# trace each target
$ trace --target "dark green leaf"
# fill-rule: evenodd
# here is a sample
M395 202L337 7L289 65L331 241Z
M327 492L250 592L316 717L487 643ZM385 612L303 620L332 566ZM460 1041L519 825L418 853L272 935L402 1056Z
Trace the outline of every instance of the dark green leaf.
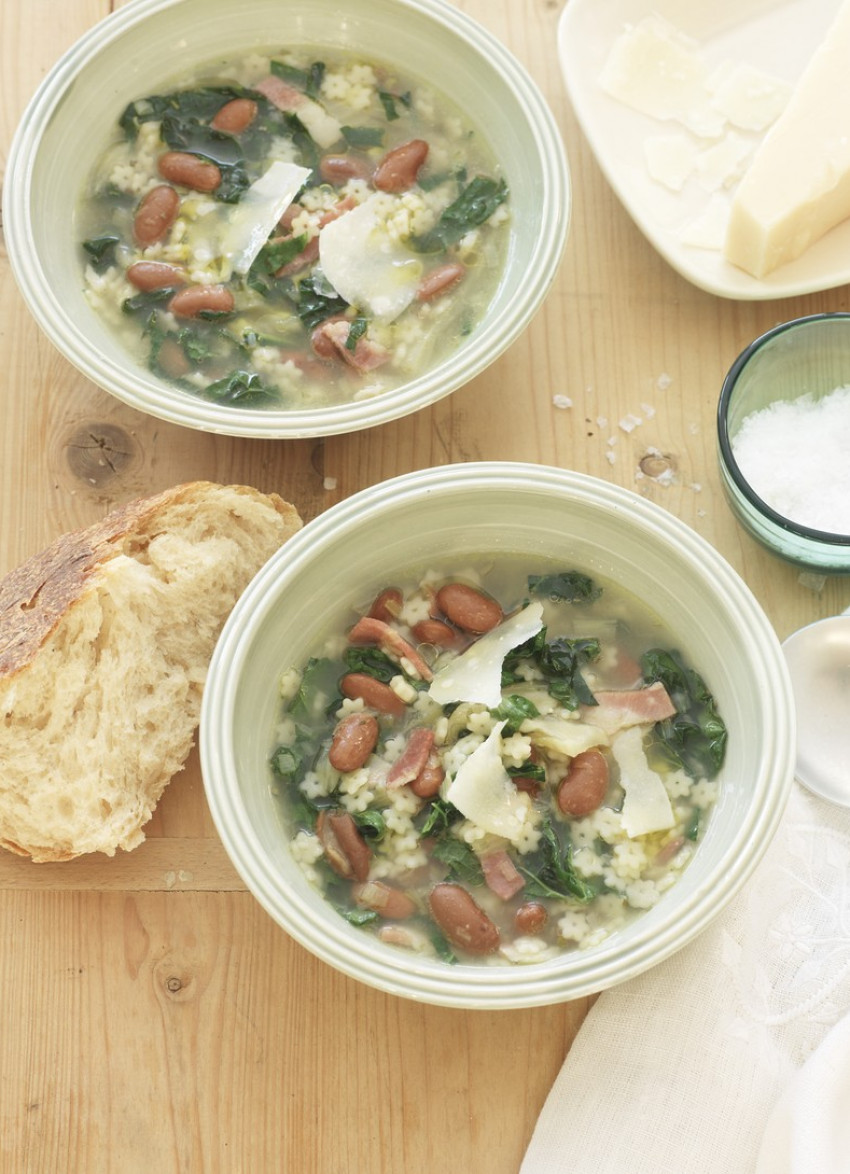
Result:
M120 237L115 234L105 234L100 236L88 239L82 242L82 247L91 258L95 268L99 271L107 267L115 261L114 253L115 247L120 241Z
M576 873L572 863L570 845L562 846L551 818L547 814L542 823L540 845L536 852L525 856L522 863L518 865L519 870L526 878L524 897L557 897L587 902L595 896L595 889Z
M327 70L324 62L314 62L306 70L298 68L277 60L272 60L270 66L272 74L315 100L319 97L322 81Z
M309 240L305 233L272 243L268 243L261 248L250 269L250 277L258 274L267 275L272 275L299 255L304 250Z
M484 883L484 875L478 858L468 844L449 834L442 836L434 846L432 855L447 866L450 877L460 883L478 886Z
M444 210L436 226L424 236L411 239L412 246L422 252L440 252L459 241L469 230L485 222L507 198L508 190L504 180L498 181L478 175L465 187L455 201Z
M283 745L278 747L272 756L271 762L274 772L281 778L290 782L298 774L302 767L303 757L294 747Z
M366 839L376 842L380 842L386 834L386 821L380 810L368 809L362 812L357 812L352 815L355 823Z
M550 599L578 603L586 603L593 602L601 596L603 590L588 576L576 571L565 571L560 573L538 576L532 575L528 577L528 589L534 595L543 596Z
M202 393L205 397L219 403L235 404L239 406L256 406L279 401L279 396L275 390L266 386L258 374L239 370L209 384Z
M463 818L459 810L448 801L438 798L431 800L430 806L426 809L427 814L420 830L421 837L442 836L450 828L452 824Z
M343 137L349 146L359 148L382 147L384 132L381 128L363 127L354 127L345 125L341 128Z
M302 672L299 688L287 706L287 713L297 718L308 719L315 716L316 708L313 702L318 693L326 694L333 690L336 674L336 669L333 662L329 658L310 657Z
M366 318L358 315L351 323L344 347L351 352L355 352L357 341L365 335L368 327L368 322Z
M515 694L511 694L504 698L498 707L491 711L497 720L506 722L505 735L516 732L526 719L539 716L539 711L532 701L526 698Z
M409 108L412 102L412 97L409 91L401 95L379 90L378 97L383 107L385 115L388 121L392 121L397 120L400 116L398 105Z
M401 671L400 667L379 649L371 646L359 646L353 645L346 648L343 658L349 672L363 673L387 684L395 676L399 675Z
M653 736L658 739L673 762L694 778L714 778L723 763L727 739L727 729L718 712L716 702L700 675L686 666L676 653L655 647L641 657L642 672L647 685L659 681L664 685L677 712L673 717L657 723L653 729Z
M348 308L348 304L332 288L313 276L307 276L299 283L294 293L298 315L307 330L311 330L330 317L342 313Z

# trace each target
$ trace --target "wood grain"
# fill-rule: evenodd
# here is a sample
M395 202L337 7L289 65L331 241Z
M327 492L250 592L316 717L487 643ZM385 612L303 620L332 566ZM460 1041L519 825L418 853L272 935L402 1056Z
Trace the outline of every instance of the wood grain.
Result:
M333 972L284 935L250 897L221 849L204 797L196 754L154 813L145 845L129 855L39 866L5 853L0 860L0 990L0 1174L179 1174L290 1171L306 1174L423 1174L452 1168L471 1174L515 1174L545 1096L589 1005L589 999L525 1012L463 1012L421 1006L375 992ZM263 442L201 435L143 416L100 391L69 366L36 329L14 285L5 254L0 259L0 574L68 528L89 524L119 501L194 477L249 482L295 501L306 520L353 492L401 472L457 461L504 459L542 462L590 473L638 491L685 520L718 548L749 583L780 635L850 604L848 582L830 578L816 591L737 528L720 491L714 448L714 413L722 376L740 349L765 328L796 314L848 307L846 289L777 303L727 303L693 288L667 266L638 232L609 189L574 122L553 53L562 0L463 0L460 6L499 36L533 72L551 103L568 148L573 188L571 233L563 264L542 310L512 348L465 389L403 421L323 441ZM0 9L0 160L35 86L66 47L108 12L107 0L5 0ZM629 415L640 420L629 432L619 425Z

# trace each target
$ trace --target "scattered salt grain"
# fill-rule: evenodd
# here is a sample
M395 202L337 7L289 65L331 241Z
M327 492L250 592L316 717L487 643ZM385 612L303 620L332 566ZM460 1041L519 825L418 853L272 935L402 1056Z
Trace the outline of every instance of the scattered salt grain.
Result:
M601 429L607 427L608 423L607 417L601 416L596 417L596 425Z
M606 459L608 460L609 464L613 466L616 460L616 454L614 450L609 449L605 454Z
M331 490L336 489L338 483L337 478L328 476L323 479L323 488L326 490Z
M568 409L572 407L572 400L564 394L557 394L552 397L553 405L559 409Z
M656 413L656 409L651 405L644 403L640 405L645 419L652 419Z
M780 400L746 417L732 443L733 453L743 474L759 497L778 513L799 524L835 533L850 534L850 464L846 458L850 447L850 385L836 389L819 400L807 393L792 401Z
M630 433L643 422L641 418L632 414L628 414L619 421L619 426L625 433Z

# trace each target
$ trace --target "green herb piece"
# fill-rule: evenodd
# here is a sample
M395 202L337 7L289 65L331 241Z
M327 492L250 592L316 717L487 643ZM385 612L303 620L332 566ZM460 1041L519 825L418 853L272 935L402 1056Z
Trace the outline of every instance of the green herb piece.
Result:
M578 875L572 863L571 845L562 846L551 818L546 815L541 826L540 845L536 852L523 858L523 862L517 866L526 879L524 897L553 897L589 902L596 894L594 888Z
M469 845L450 834L441 837L434 846L432 855L447 866L450 878L460 883L473 886L481 886L484 882L484 874L477 856Z
M299 688L287 706L287 713L299 720L314 720L321 714L327 694L332 692L335 684L336 670L333 662L329 658L310 657L302 672Z
M147 310L170 300L173 293L173 288L162 288L157 290L142 291L125 299L122 303L122 313L131 314Z
M518 767L506 767L507 772L510 777L525 779L542 784L546 784L546 772L544 766L528 761Z
M313 329L328 318L345 312L349 304L337 294L333 287L319 277L312 275L303 279L294 291L294 298L298 315L307 330Z
M356 350L357 341L365 335L368 327L368 322L366 318L359 316L351 322L345 344L345 349L351 352Z
M498 181L478 175L461 192L457 199L444 210L437 224L430 232L420 237L411 238L411 243L420 253L440 252L456 243L471 229L485 222L507 198L508 190L504 180Z
M272 74L297 89L301 90L308 96L315 100L319 97L322 83L326 70L325 63L318 61L313 63L305 70L287 64L277 60L272 60L270 66Z
M659 681L664 685L677 711L673 717L654 724L653 733L674 765L680 767L692 778L714 778L723 763L727 739L727 729L718 712L716 701L700 675L684 665L676 653L657 648L648 651L640 658L644 680L649 684Z
M367 646L357 646L353 645L346 648L343 659L348 671L366 674L384 683L389 683L391 679L401 673L400 667L378 648Z
M354 813L353 818L355 823L365 838L376 843L381 841L386 836L386 822L382 813L378 810L370 809L365 811Z
M381 128L363 127L356 127L345 125L341 127L343 137L348 145L355 148L362 148L381 147L383 143L384 133Z
M565 571L541 576L532 575L528 577L528 588L531 594L546 597L550 599L575 603L590 603L601 597L602 589L588 576L576 571Z
M439 798L434 798L431 802L425 819L420 829L420 836L424 838L432 836L438 837L444 835L452 824L463 818L461 812L449 802Z
M504 698L498 707L491 712L498 722L504 720L506 724L503 734L506 736L517 731L525 720L539 716L539 711L532 701L526 698L515 694L511 694Z
M303 764L303 757L293 746L283 745L277 748L272 756L271 762L274 773L285 781L290 782L298 776Z
M211 383L203 391L204 396L216 402L253 407L275 402L280 399L276 390L267 386L258 374L239 370Z
M685 838L695 843L698 839L701 827L702 813L699 808L694 808L690 816L685 829Z
M300 234L280 241L270 242L266 244L261 248L253 262L249 271L249 277L273 275L303 252L308 242L308 234Z
M372 910L367 909L353 908L345 906L338 906L337 910L348 923L356 927L362 927L373 923L378 920L378 913Z
M91 259L96 270L101 271L113 263L115 259L115 247L120 241L120 236L113 234L106 234L83 241L82 246Z
M529 659L544 675L548 692L564 707L573 710L580 704L595 705L596 701L581 673L582 666L596 659L601 654L600 642L596 639L579 639L557 638L551 641L546 640L545 627L528 641L509 652L503 661L502 676L502 687L508 687L523 680L517 670L520 663Z
M399 106L409 109L412 104L412 96L409 91L403 94L395 94L390 92L378 90L378 97L383 107L385 116L388 121L395 121L400 117Z

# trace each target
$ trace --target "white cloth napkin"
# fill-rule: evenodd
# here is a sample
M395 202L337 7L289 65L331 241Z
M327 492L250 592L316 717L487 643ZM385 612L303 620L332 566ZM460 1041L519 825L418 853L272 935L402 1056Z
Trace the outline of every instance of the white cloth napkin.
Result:
M814 798L796 784L778 832L749 884L699 938L653 970L601 994L580 1030L544 1106L521 1168L521 1174L850 1174L850 811Z

